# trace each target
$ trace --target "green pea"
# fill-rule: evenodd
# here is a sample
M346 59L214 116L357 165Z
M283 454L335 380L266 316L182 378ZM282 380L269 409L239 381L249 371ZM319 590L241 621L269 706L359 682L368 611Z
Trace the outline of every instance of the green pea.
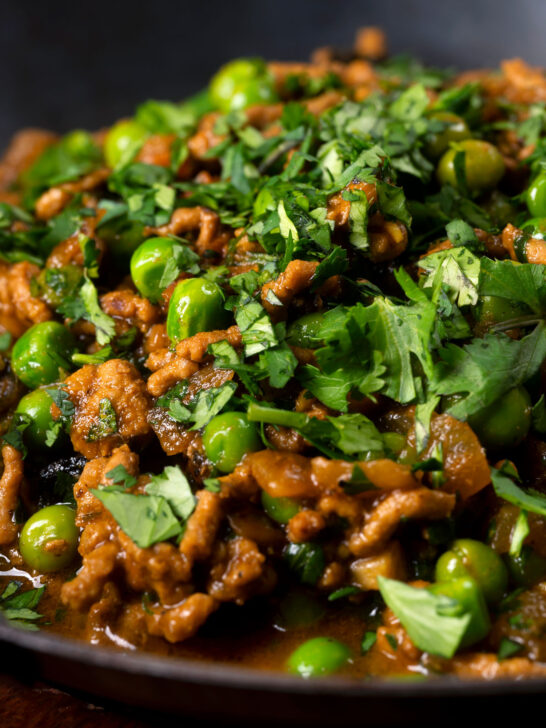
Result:
M492 326L501 323L530 314L531 310L525 304L496 296L481 296L477 305L473 310L473 314L479 325L479 330L484 332Z
M223 328L228 320L228 314L224 308L224 296L220 287L215 283L202 278L191 278L180 281L176 286L169 303L166 326L169 337L173 344L200 332Z
M66 567L71 564L77 552L79 536L79 530L75 523L75 510L66 505L58 504L43 508L28 519L24 525L20 535L19 544L19 549L24 560L29 567L37 571L45 573L57 571Z
M537 239L546 240L546 217L541 218L534 218L527 221L521 226L522 230L527 233L533 238Z
M33 449L40 450L47 449L46 440L46 434L49 428L53 425L55 421L51 413L52 400L46 390L42 389L36 389L22 397L17 406L15 413L23 416L30 420L30 424L25 429L23 433L23 438L27 446ZM59 439L55 445L60 444Z
M458 183L455 165L455 157L458 152L464 152L464 168L467 187L474 192L480 192L495 187L502 177L505 170L504 160L496 147L488 142L474 139L468 139L458 143L444 153L438 164L437 175L440 183L457 187Z
M532 408L530 397L526 389L520 386L509 391L490 405L482 409L476 414L468 418L469 423L483 445L490 449L511 448L519 444L527 435L531 426Z
M305 348L315 349L320 347L323 343L320 337L321 327L324 321L324 314L321 312L315 312L304 315L293 322L288 326L286 339L289 344Z
M505 558L510 576L517 586L530 588L546 576L546 559L542 557L528 545L524 545L519 555L514 555L506 554Z
M176 260L177 256L182 250L182 246L171 238L155 237L144 241L133 253L130 264L131 275L138 291L152 302L157 302L161 297L160 281L170 260Z
M61 380L72 368L72 354L76 348L76 342L71 332L60 323L51 321L36 324L24 333L17 341L13 347L12 354L12 368L19 379L28 387L32 389Z
M487 200L480 203L489 215L492 221L497 227L502 228L508 223L515 219L518 211L511 201L509 197L498 190L493 190L490 194Z
M208 88L206 88L190 97L186 98L180 105L181 109L189 112L197 120L205 114L214 110L215 106L211 98L210 92Z
M104 157L109 167L114 168L130 159L137 151L149 134L149 132L140 124L133 120L123 120L116 123L109 131L105 139L104 146Z
M99 233L102 240L106 243L108 250L116 265L124 270L130 257L137 248L143 241L144 231L144 227L140 222L134 221L128 221L124 216L118 219L114 219L99 227Z
M251 106L263 104L273 104L279 100L272 83L268 76L252 79L236 87L229 106L231 110L240 110L245 109Z
M40 297L53 308L60 306L67 297L76 293L82 281L83 275L83 271L81 267L76 265L67 265L56 268L44 268L36 278L36 282L39 288Z
M393 452L396 456L400 455L406 446L407 441L407 437L402 434L394 432L387 432L382 435L384 443L387 449Z
M525 196L525 200L530 213L534 217L543 218L541 217L546 217L546 171L542 170L534 179L529 186Z
M289 569L298 579L300 583L311 586L315 586L323 573L326 565L326 561L324 550L320 544L309 542L303 543L290 543L283 549L283 557Z
M278 102L278 97L274 89L273 82L267 71L266 65L262 59L236 59L223 66L212 79L209 86L210 97L213 102L221 111L226 112L245 108L251 105Z
M326 637L316 637L300 645L290 656L287 662L288 670L304 678L310 678L335 673L348 663L351 659L352 653L349 647L340 641Z
M299 590L290 592L280 601L277 613L274 618L274 623L276 627L282 630L295 629L308 626L319 621L324 615L326 611L324 606L316 597L303 591Z
M300 504L295 500L288 497L272 497L266 492L262 490L261 499L262 505L267 515L273 520L281 524L286 524L295 515L300 511Z
M470 621L461 642L461 647L467 647L485 638L489 632L491 625L487 608L483 593L474 579L468 577L433 584L426 588L435 595L443 595L453 600L453 608L441 612L447 616L461 616L465 614L470 614Z
M445 111L434 111L429 114L429 118L442 123L444 128L440 131L431 132L427 135L425 147L425 154L432 159L438 159L448 148L451 142L458 142L469 138L471 133L464 119L454 113Z
M449 550L444 553L437 561L435 571L435 577L438 582L443 582L470 576L475 580L481 589L487 602L493 604L501 600L506 590L508 581L507 570L500 556L489 546L479 541L471 539L459 539L454 542Z
M244 455L260 449L261 442L256 425L248 421L245 413L235 412L225 412L213 418L206 426L202 435L204 449L208 458L221 472L228 473L233 471Z

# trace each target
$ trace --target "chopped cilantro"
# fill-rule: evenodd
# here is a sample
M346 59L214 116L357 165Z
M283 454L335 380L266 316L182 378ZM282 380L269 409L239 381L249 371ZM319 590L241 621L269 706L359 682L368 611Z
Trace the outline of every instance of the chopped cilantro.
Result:
M377 634L373 631L366 631L361 641L361 645L360 650L362 656L368 653L375 643L377 639Z
M0 595L0 614L13 625L25 629L33 631L39 628L36 622L42 618L42 615L35 610L39 603L45 590L45 586L21 591L22 586L22 582L14 581L10 581Z
M108 398L102 398L99 402L98 422L93 423L89 430L86 438L88 442L93 442L110 436L117 432L117 419L116 412L111 402Z
M523 645L517 642L506 637L503 637L500 642L497 654L498 662L508 658L512 657L517 654L523 650Z

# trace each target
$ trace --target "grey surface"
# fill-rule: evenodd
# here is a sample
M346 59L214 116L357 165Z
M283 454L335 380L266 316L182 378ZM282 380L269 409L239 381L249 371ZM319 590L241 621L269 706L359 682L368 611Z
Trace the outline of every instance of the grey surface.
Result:
M546 26L546 0L328 0L146 0L113 0L37 2L26 0L4 0L0 4L0 148L12 132L23 126L38 125L62 131L78 126L95 129L131 112L136 103L147 98L182 98L203 86L220 63L234 56L255 55L285 59L303 59L319 44L351 45L355 29L364 24L381 24L388 32L392 51L417 53L429 62L466 67L483 64L495 65L501 58L520 54L533 63L546 64L544 33Z

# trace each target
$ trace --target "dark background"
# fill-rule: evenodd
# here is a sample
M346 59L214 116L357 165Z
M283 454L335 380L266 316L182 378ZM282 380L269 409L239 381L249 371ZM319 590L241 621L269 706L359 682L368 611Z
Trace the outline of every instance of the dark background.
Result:
M410 51L433 63L459 66L494 65L501 59L519 54L534 64L546 65L546 0L344 0L134 0L33 2L29 0L3 0L0 4L0 149L18 127L33 125L63 131L78 126L93 130L131 112L137 102L148 98L179 99L201 88L219 65L233 56L256 55L281 59L305 59L314 47L327 44L350 47L356 28L364 24L379 24L387 30L392 52Z

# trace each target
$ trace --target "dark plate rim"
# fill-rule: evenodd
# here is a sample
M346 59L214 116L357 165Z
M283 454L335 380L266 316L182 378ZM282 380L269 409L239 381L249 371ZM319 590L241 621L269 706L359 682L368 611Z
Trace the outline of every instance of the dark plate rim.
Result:
M462 679L446 676L423 681L376 679L361 681L339 677L326 677L319 680L308 681L280 672L253 669L219 663L122 651L112 648L95 646L56 634L28 631L10 625L0 617L0 641L45 657L52 657L75 661L84 665L118 671L127 674L138 674L166 680L228 688L238 688L273 693L288 693L294 695L320 695L361 697L370 696L397 699L420 699L428 697L492 697L496 696L542 694L546 693L546 677L486 680Z

